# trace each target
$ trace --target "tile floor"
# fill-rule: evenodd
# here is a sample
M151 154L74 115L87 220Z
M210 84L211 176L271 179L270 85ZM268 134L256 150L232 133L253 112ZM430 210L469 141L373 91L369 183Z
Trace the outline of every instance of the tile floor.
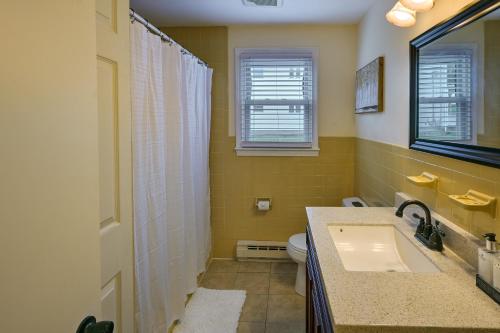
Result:
M277 263L243 262L224 260L213 260L200 284L205 288L218 289L238 289L247 291L247 296L240 319L238 333L305 333L305 298L297 294L294 289L295 279L297 267L295 263Z

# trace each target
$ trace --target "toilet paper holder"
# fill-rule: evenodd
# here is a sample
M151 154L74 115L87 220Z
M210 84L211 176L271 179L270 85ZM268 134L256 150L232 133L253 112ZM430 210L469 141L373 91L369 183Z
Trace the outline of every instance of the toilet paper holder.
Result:
M259 197L255 199L255 208L260 211L266 211L271 210L272 204L272 199L269 197Z

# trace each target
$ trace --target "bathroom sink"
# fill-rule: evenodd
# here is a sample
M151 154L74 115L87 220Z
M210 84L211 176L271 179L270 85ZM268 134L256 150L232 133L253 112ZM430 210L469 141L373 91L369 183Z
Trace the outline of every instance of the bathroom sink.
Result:
M349 271L401 272L439 272L439 270L414 244L392 225L347 225L335 224L328 227L331 236L334 242L343 264L344 268Z

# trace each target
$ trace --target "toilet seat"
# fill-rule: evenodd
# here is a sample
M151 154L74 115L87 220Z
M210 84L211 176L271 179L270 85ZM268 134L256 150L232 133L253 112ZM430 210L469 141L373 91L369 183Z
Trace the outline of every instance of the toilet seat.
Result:
M288 243L291 248L297 252L298 252L306 254L307 252L306 238L306 234L304 233L299 233L301 234L296 234L290 237Z

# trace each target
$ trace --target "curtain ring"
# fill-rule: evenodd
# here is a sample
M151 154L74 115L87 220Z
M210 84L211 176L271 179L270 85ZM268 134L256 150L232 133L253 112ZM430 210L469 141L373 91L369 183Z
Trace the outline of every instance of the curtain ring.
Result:
M135 10L132 8L130 8L130 11L133 13L129 16L131 16L131 23L134 23L136 20L135 14L136 14Z

